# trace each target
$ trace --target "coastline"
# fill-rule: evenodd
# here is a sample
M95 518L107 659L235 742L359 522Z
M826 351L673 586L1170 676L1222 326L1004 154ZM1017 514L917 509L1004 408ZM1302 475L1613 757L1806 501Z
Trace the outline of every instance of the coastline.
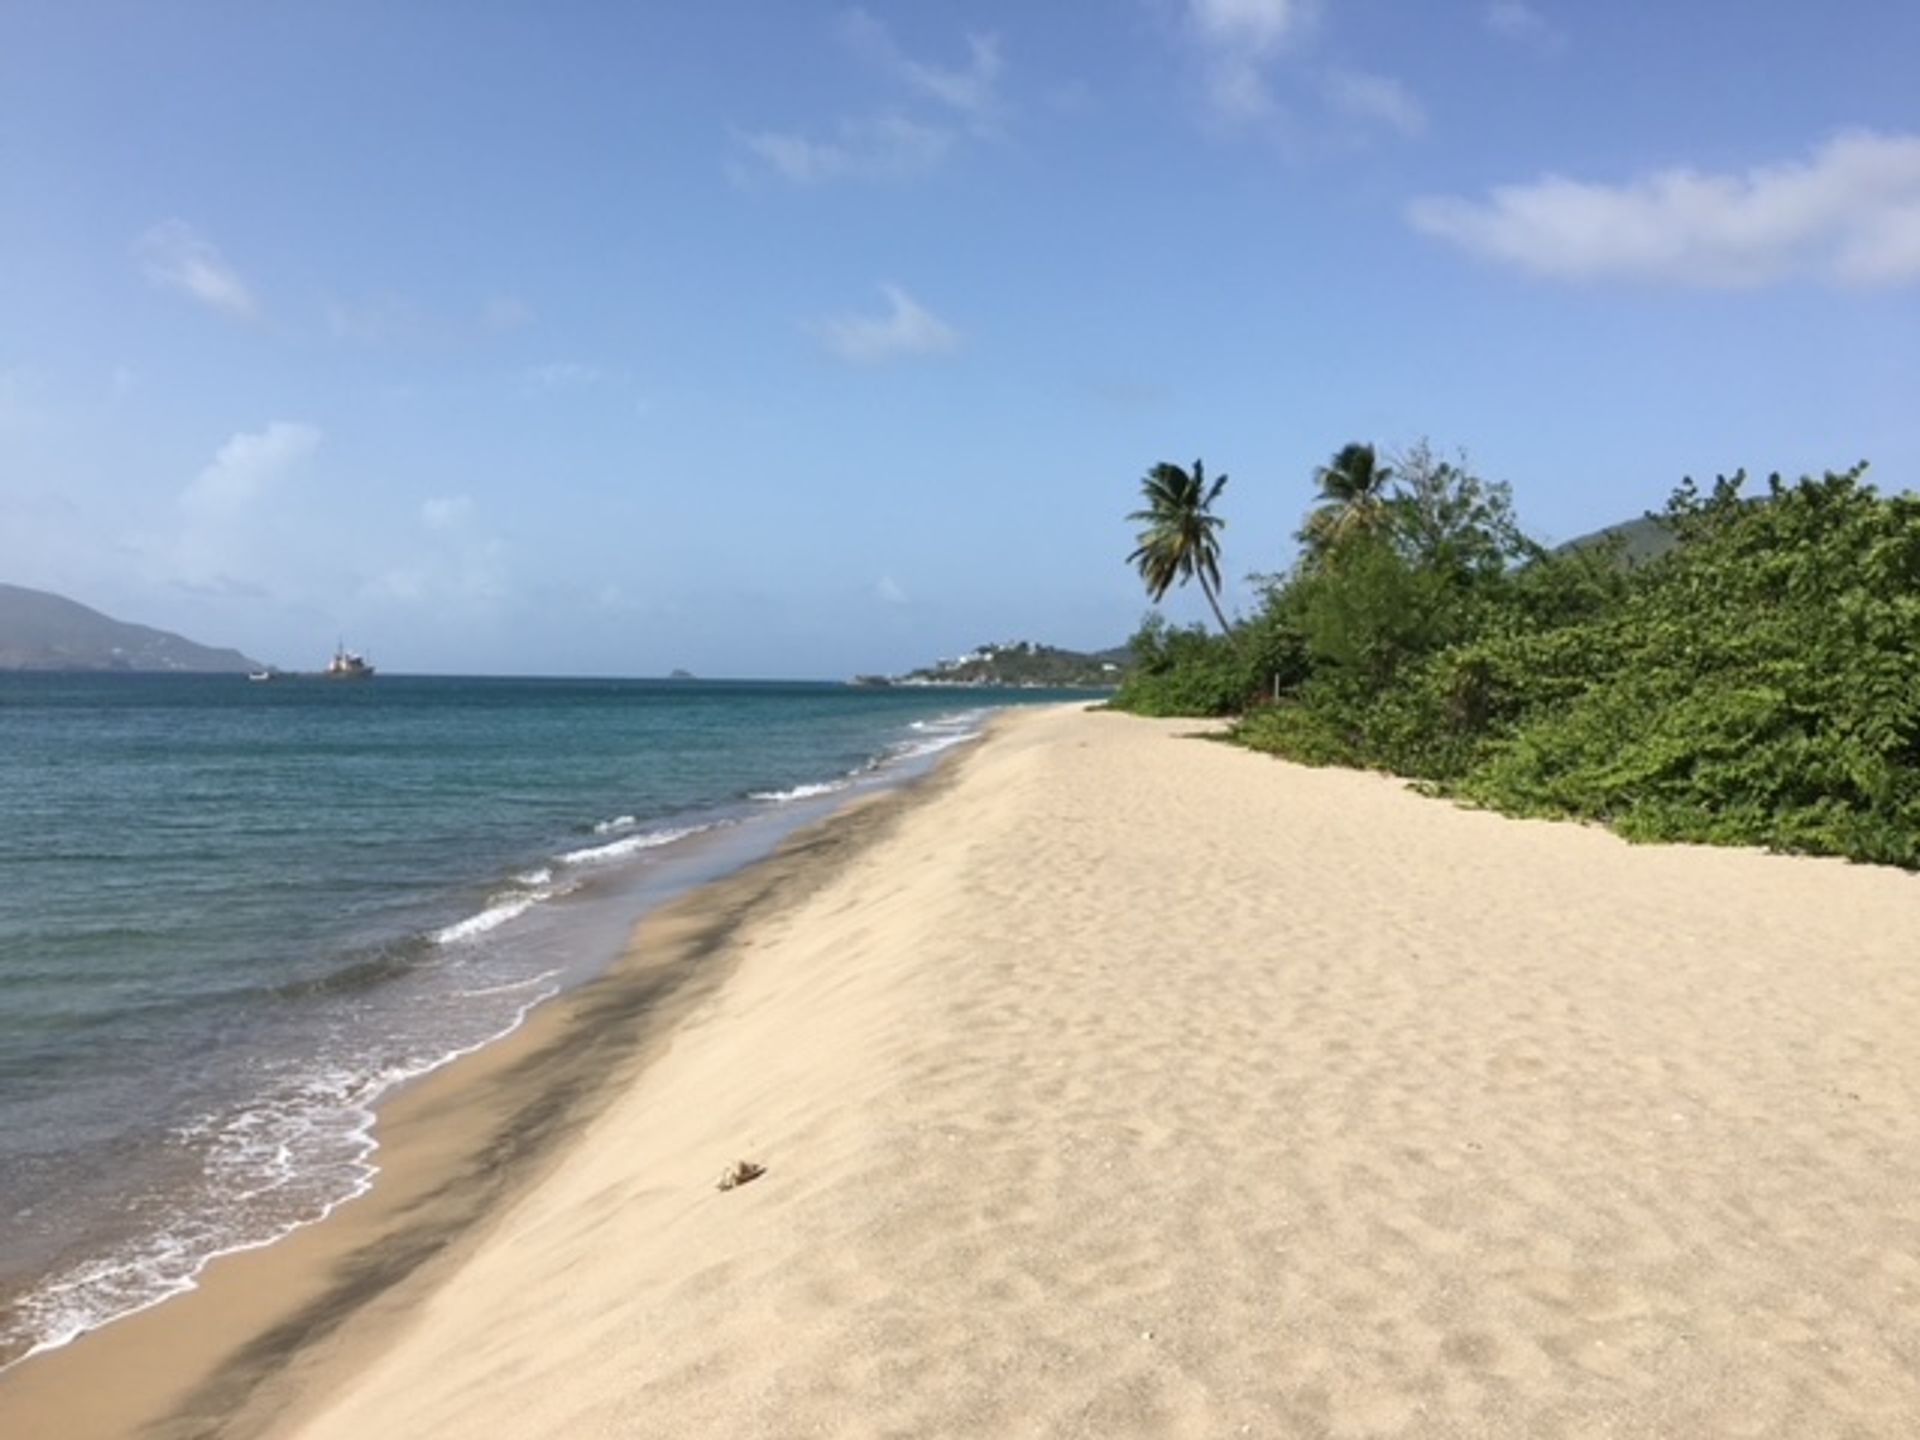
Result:
M859 794L779 841L771 853L665 901L642 917L605 973L534 1008L513 1031L399 1088L377 1108L377 1175L367 1191L266 1245L216 1257L189 1290L20 1363L0 1377L0 1434L84 1439L261 1434L316 1372L345 1370L443 1276L617 1090L671 1039L675 1027L723 982L730 967L727 941L742 925L818 885L942 785L985 737L938 757L929 769L887 789Z
M1920 1410L1920 1090L1919 884L1900 872L1737 850L1629 845L1602 830L1458 809L1377 774L1309 770L1192 737L1196 726L1060 707L1011 713L916 786L839 813L770 859L655 912L609 985L394 1101L361 1241L335 1226L325 1264L288 1243L233 1260L225 1320L241 1354L177 1386L153 1435L335 1440L612 1435L1611 1435L1906 1436ZM0 1386L0 1429L82 1436L75 1401L169 1363L155 1320L191 1344L195 1294L76 1343L65 1401L33 1428ZM750 1186L718 1194L716 1172L742 1159L768 1167ZM282 1280L310 1284L275 1314L245 1312Z
M0 765L12 821L0 838L0 1110L0 1370L188 1290L211 1259L272 1243L365 1190L375 1109L398 1089L517 1028L533 1005L593 977L621 954L636 918L669 896L738 868L852 795L908 778L1012 696L863 695L840 683L389 679L378 686L279 690L174 677L80 676L2 696L10 741ZM149 746L141 737L162 731L181 742Z

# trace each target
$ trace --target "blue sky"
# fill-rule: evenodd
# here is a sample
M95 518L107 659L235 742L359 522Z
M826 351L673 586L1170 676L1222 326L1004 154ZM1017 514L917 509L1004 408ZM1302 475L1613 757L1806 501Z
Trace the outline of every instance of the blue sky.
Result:
M1524 523L1554 540L1657 506L1683 473L1825 469L1867 458L1888 490L1920 477L1920 7L1876 1L1698 0L1672 5L1526 0L1156 0L883 4L115 4L13 0L0 11L0 575L295 668L318 663L342 635L388 669L451 672L825 676L905 667L997 637L1105 646L1132 631L1146 602L1124 559L1139 476L1163 458L1227 471L1225 568L1235 576L1284 567L1316 465L1349 438L1465 450L1479 473L1513 483Z

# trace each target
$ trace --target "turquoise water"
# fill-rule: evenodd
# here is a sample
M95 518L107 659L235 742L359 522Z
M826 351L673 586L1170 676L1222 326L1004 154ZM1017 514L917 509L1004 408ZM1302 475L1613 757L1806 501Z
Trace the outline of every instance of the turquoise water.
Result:
M897 780L973 734L989 706L1045 694L857 688L820 684L405 678L346 684L197 677L0 676L0 1364L181 1291L211 1255L269 1241L364 1189L374 1171L370 1107L385 1089L513 1028L533 1004L609 962L637 914L664 892L739 864L858 788Z

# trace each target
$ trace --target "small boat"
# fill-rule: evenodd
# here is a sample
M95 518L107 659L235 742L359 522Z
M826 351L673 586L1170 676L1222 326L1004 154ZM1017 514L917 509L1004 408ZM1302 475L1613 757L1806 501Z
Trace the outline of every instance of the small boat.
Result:
M247 679L251 682L261 683L273 681L276 677L276 672L270 669L248 672Z
M372 678L375 668L359 653L348 651L341 643L323 671L324 678L336 680L355 680Z

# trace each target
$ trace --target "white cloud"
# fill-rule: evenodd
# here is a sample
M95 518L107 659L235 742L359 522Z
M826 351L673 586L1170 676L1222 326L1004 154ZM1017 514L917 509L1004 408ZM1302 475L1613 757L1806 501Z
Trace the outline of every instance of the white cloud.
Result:
M1187 0L1192 22L1203 38L1215 44L1264 53L1293 38L1309 21L1312 8L1305 0Z
M154 579L206 595L255 596L284 591L326 554L288 518L304 504L291 483L316 452L323 436L318 428L302 422L274 421L259 431L237 432L219 447L212 460L178 495L179 524L169 530L133 538L132 545L150 563Z
M377 603L419 605L458 610L489 607L506 598L509 589L507 569L508 545L498 537L480 532L474 524L476 505L471 495L461 494L427 499L419 506L419 521L428 538L410 543L410 552L376 573L362 585L361 598Z
M1487 29L1504 39L1532 46L1545 51L1558 51L1566 46L1566 34L1526 0L1490 0L1482 12L1483 22Z
M380 571L362 584L360 598L378 604L400 604L444 609L484 609L504 600L508 596L507 547L498 537L460 535L445 537L431 549Z
M842 119L825 134L795 129L742 132L737 141L759 165L795 185L810 185L850 179L888 181L912 178L941 164L967 130L984 139L998 134L1006 108L999 84L1006 67L999 37L984 32L966 36L967 57L961 65L945 66L916 59L900 48L885 25L863 9L852 9L842 15L839 29L846 44L883 72L918 105L883 110L873 115ZM747 179L747 167L731 165L736 179Z
M907 593L892 577L883 575L876 583L874 589L875 598L884 604L900 606L910 603Z
M965 66L950 70L911 61L906 62L905 73L911 83L922 92L981 123L989 122L1001 106L996 84L1005 66L998 36L970 34L967 38L969 61Z
M1325 90L1328 101L1337 110L1353 119L1387 126L1410 138L1425 134L1429 120L1421 102L1401 81L1385 76L1337 69L1326 76Z
M914 93L957 112L978 129L992 130L1003 106L997 87L1005 66L999 37L990 33L970 34L966 37L968 57L964 64L952 69L917 60L901 51L884 25L864 10L852 9L842 17L842 31L849 43Z
M151 282L182 292L217 310L240 319L253 319L258 313L258 304L247 285L213 245L180 219L169 219L150 228L135 242L134 253Z
M238 432L221 446L212 462L183 490L180 500L185 509L203 516L217 516L243 509L264 494L274 483L312 456L321 441L321 433L316 427L300 422L275 421L259 432Z
M841 358L857 363L868 364L947 353L958 347L959 335L948 325L919 304L902 288L888 283L880 288L889 308L884 316L841 316L825 322L818 329L830 349Z
M1185 0L1186 25L1202 53L1208 102L1216 113L1229 121L1244 122L1270 115L1277 107L1268 86L1266 67L1280 52L1300 39L1311 27L1318 13L1317 0Z
M1803 276L1862 286L1920 282L1920 136L1852 132L1819 146L1810 159L1719 174L1672 168L1618 184L1584 182L1551 175L1531 184L1496 187L1485 200L1430 196L1412 202L1408 216L1414 227L1475 254L1555 280L1619 279L1725 288L1755 286Z
M889 180L909 178L934 168L950 150L954 137L950 132L894 114L841 122L831 139L817 139L795 132L759 132L741 135L741 142L752 155L785 180L798 185L818 184L843 179Z
M1890 205L1873 216L1862 217L1858 232L1839 257L1838 277L1849 283L1863 285L1897 284L1920 278L1920 197L1903 204Z

